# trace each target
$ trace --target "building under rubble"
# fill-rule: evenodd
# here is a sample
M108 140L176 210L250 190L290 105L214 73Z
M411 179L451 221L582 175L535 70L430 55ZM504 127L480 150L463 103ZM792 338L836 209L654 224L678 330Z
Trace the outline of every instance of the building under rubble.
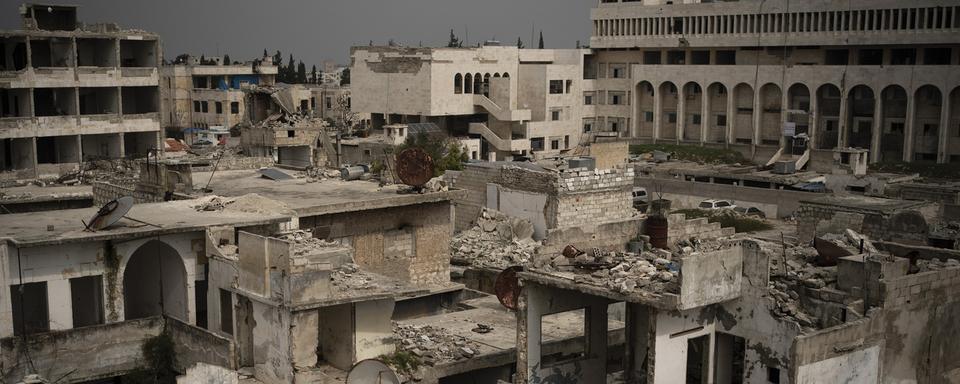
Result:
M307 168L324 162L328 153L322 149L331 149L323 120L313 117L312 96L310 89L301 85L276 84L268 86L249 86L244 89L247 117L240 126L241 146L248 156L273 158L276 164L299 168Z
M230 129L241 123L248 116L242 88L248 85L258 85L269 86L274 84L278 68L272 62L272 57L265 57L259 60L245 63L225 63L214 65L199 63L196 58L187 56L183 61L164 65L161 72L161 96L163 109L162 126L170 136L180 137L187 130L202 130L216 127Z
M19 7L24 29L12 31L0 31L0 109L0 175L5 179L28 179L74 172L81 163L93 159L112 159L145 155L160 145L160 125L159 68L162 56L158 36L145 31L124 29L114 24L84 24L78 21L76 6L28 4Z

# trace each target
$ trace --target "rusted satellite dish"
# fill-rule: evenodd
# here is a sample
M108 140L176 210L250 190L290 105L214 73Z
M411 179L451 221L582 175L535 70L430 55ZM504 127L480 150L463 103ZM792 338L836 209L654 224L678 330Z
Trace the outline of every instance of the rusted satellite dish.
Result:
M495 281L494 291L500 302L503 306L511 310L516 310L517 308L520 291L520 287L517 273L523 271L523 266L511 266L499 273Z
M433 160L429 154L419 148L409 148L400 152L396 157L396 165L397 175L404 184L415 187L420 187L427 183L433 176Z
M367 359L358 362L353 366L348 374L346 381L347 384L400 384L401 382L397 374L386 364L382 361L377 359Z
M100 209L85 225L85 229L91 231L96 231L104 229L114 224L126 215L132 207L134 203L134 198L130 196L124 196L106 203Z

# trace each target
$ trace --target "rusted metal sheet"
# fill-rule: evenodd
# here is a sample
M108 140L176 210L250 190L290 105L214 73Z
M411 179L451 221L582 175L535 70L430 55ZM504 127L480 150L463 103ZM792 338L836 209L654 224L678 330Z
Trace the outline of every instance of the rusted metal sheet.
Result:
M500 302L503 306L511 310L516 310L520 292L520 285L517 277L517 273L523 271L523 266L512 266L505 269L497 276L494 287L494 291Z
M400 152L396 157L396 161L397 175L403 183L415 187L420 187L427 183L433 176L433 160L429 154L419 148L409 148Z

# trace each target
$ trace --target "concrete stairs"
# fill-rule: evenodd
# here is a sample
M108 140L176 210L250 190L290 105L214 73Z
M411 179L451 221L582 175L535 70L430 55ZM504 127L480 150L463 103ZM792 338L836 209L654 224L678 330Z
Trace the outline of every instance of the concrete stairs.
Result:
M499 137L496 133L489 129L485 123L469 123L469 134L475 134L479 135L489 142L494 147L499 151L512 152L517 152L525 150L530 150L530 141L527 139L506 139Z
M502 107L487 97L481 94L474 94L473 97L474 105L481 107L498 120L503 121L527 121L531 120L531 110L527 109L511 109Z

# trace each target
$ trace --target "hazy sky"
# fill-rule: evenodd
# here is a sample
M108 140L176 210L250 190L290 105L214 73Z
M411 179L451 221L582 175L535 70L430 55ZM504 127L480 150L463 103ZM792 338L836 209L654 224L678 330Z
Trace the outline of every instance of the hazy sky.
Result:
M260 56L265 48L271 53L281 50L285 62L290 52L309 65L327 59L342 63L349 63L349 47L353 45L384 44L391 38L404 45L415 46L421 43L425 46L445 45L452 27L461 39L466 39L469 30L469 43L495 38L512 46L520 36L527 47L536 46L530 40L532 26L538 34L542 28L546 48L573 48L578 40L586 44L589 38L589 10L597 0L269 0L71 0L64 3L80 5L78 18L86 23L110 21L125 27L144 29L161 34L165 59L171 59L181 53L213 55L229 53L232 60L245 60ZM0 29L17 29L21 27L17 6L20 0L0 3Z

